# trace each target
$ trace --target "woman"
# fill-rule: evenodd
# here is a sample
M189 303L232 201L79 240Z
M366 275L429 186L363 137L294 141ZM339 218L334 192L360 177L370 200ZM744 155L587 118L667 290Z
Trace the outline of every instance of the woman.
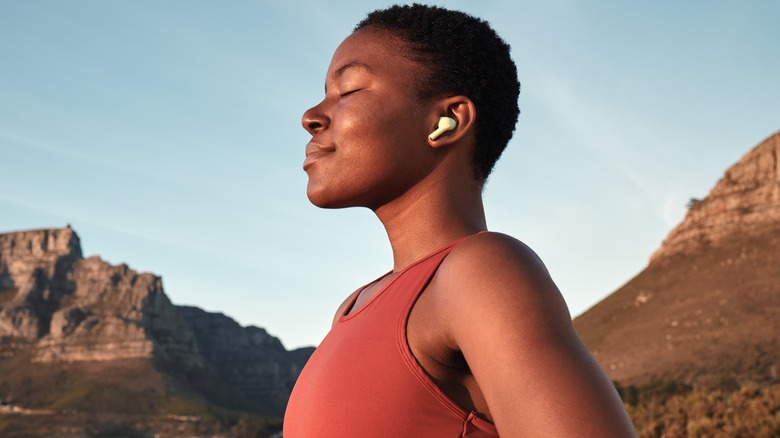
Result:
M369 207L384 225L393 250L393 270L352 294L337 311L332 330L315 352L296 383L285 415L284 437L436 437L440 436L507 437L622 437L636 435L615 389L575 334L566 305L539 258L526 246L510 236L487 231L481 195L487 177L512 135L518 114L519 83L508 47L483 20L434 6L397 6L371 13L335 51L327 73L325 99L304 113L302 125L312 136L303 166L308 175L307 195L312 203L322 208Z

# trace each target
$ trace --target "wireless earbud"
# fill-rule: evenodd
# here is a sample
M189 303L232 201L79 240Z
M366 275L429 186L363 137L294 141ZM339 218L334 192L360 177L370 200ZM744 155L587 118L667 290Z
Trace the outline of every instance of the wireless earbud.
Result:
M457 122L453 118L449 117L440 117L437 127L437 129L430 134L429 137L430 140L434 140L447 131L454 130L457 126Z

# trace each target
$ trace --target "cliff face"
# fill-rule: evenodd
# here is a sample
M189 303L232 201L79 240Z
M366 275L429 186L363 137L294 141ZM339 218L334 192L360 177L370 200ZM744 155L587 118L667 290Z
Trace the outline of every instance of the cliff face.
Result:
M78 236L70 227L62 229L29 231L0 234L0 359L29 354L33 363L67 363L147 359L159 365L161 370L174 370L179 375L207 375L232 387L246 397L278 413L283 409L297 375L313 349L288 353L278 340L257 327L242 327L226 316L190 307L179 307L172 304L163 291L161 278L149 273L139 273L124 265L113 266L97 257L83 258Z
M82 257L79 239L70 229L21 232L0 235L0 307L0 336L9 336L29 340L35 340L49 333L51 319L64 296L72 293L75 287L68 277L76 262Z
M659 249L651 258L650 264L676 254L692 255L714 246L736 234L755 235L780 223L780 132L758 145L727 171L705 199L694 203L689 210L683 222L670 233Z
M306 348L288 352L278 339L268 334L264 329L256 327L243 327L233 320L219 313L208 313L196 307L178 306L177 310L183 317L194 334L199 354L208 368L230 384L241 389L242 393L252 399L267 400L276 405L285 405L294 384L303 367L314 349Z
M188 366L200 366L200 358L194 354L193 336L164 293L160 278L148 273L140 274L123 265L112 266L96 257L83 259L78 236L71 228L55 230L42 230L0 234L0 284L4 285L3 299L0 303L0 336L23 342L32 348L34 361L42 362L63 361L91 361L154 357Z
M681 224L672 231L652 257L647 268L614 293L576 319L575 326L582 339L611 378L626 383L644 383L653 378L665 378L704 383L726 379L749 380L777 379L780 375L780 208L780 132L758 145L727 171L706 198L692 206Z

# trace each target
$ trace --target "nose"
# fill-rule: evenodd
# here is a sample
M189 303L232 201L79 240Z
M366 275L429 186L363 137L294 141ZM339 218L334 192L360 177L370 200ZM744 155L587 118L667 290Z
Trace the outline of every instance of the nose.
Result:
M321 104L320 104L305 111L302 117L302 125L304 129L312 135L313 135L325 129L329 126L330 120L323 112L321 109Z

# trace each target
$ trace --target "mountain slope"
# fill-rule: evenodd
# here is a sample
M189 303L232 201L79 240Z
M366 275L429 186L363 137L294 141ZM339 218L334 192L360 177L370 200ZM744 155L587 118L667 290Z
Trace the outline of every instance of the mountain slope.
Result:
M780 132L758 145L727 171L705 199L693 203L683 222L670 233L660 248L653 255L647 268L614 293L576 319L575 326L582 339L613 380L626 384L645 384L654 378L711 384L727 379L764 381L777 379L780 372L780 239Z

